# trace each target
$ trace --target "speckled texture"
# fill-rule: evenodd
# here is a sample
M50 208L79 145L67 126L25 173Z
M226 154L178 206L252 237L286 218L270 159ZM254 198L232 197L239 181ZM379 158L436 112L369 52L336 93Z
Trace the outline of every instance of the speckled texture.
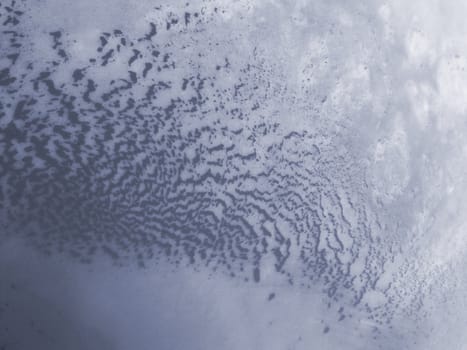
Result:
M95 271L88 278L93 283L106 273L129 280L174 271L164 293L184 287L190 306L188 279L208 280L220 305L225 302L222 289L232 283L236 286L231 307L246 307L240 300L258 298L254 290L265 292L257 315L281 315L285 307L272 306L287 295L298 320L307 316L306 304L319 326L310 327L320 348L385 349L439 349L449 332L434 330L466 320L465 312L448 314L465 304L465 279L459 271L465 262L462 159L451 151L465 148L463 69L466 51L446 22L458 20L450 2L443 7L444 18L398 2L357 4L334 1L287 2L251 1L138 2L134 7L123 1L16 1L1 2L0 11L0 240L27 256L40 252L45 267L50 258L65 269ZM279 349L310 349L315 345L274 335ZM14 340L22 330L15 315L15 331L0 329L0 338L8 339L3 349L19 349ZM264 339L243 343L232 338L229 348L272 348ZM162 348L187 348L158 335ZM12 282L1 289L5 299L16 298ZM0 324L8 324L12 314L5 305L0 313ZM92 337L84 348L106 347ZM223 341L214 339L201 348L217 348ZM15 281L15 272L1 271L6 280ZM137 348L161 348L147 340ZM30 309L47 307L38 298ZM127 349L117 340L108 348ZM463 349L460 337L450 348ZM230 319L228 329L234 332L238 324ZM182 305L175 320L184 321ZM124 288L118 283L96 288ZM63 335L60 347L71 347ZM183 334L174 327L165 334ZM18 276L34 269L25 267ZM270 337L266 328L261 337Z

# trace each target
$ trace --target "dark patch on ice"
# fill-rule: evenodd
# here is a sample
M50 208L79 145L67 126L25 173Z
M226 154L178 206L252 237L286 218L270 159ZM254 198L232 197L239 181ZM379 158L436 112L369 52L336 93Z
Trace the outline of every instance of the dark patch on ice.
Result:
M122 29L110 28L96 37L96 47L91 57L73 61L68 51L65 38L73 33L50 32L49 49L57 54L52 61L43 63L24 48L25 34L18 28L26 2L12 2L9 7L0 7L2 35L0 78L0 118L9 121L0 123L0 219L5 225L3 233L21 235L43 252L64 254L89 264L96 254L105 254L118 265L132 262L143 268L148 262L161 260L211 269L235 277L251 278L259 284L262 268L273 269L292 285L320 287L332 306L349 305L367 310L381 324L391 320L395 307L386 304L375 310L360 304L364 297L375 285L392 253L374 242L372 231L379 224L365 202L366 183L363 172L337 141L340 135L316 125L316 130L305 130L299 125L291 132L287 114L280 120L271 117L270 102L283 97L271 68L254 48L242 48L241 57L233 57L230 49L236 42L230 37L221 38L213 34L221 27L218 11L161 13L158 23L148 22L146 34L134 38ZM93 72L110 68L113 76L94 76ZM178 40L168 40L165 32L172 32Z

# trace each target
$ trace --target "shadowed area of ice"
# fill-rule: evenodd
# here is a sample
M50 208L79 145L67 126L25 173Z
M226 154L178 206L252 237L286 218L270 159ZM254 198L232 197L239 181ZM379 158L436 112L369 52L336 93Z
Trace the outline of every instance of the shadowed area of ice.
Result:
M413 336L402 335L395 331L378 331L376 324L359 315L354 315L352 319L337 321L344 312L334 312L322 295L315 292L294 288L272 281L256 284L248 284L203 271L196 274L183 268L151 267L143 271L132 268L116 269L106 262L98 261L89 267L64 261L58 257L48 258L11 242L2 247L1 292L2 300L2 333L6 349L85 349L89 348L110 349L152 349L156 348L171 349L308 349L314 346L332 349L348 348L353 349L369 348L400 349L413 340Z
M150 1L36 1L10 1L0 6L0 199L1 286L0 347L17 350L37 344L39 348L166 349L309 349L315 347L326 349L464 349L463 325L466 321L465 228L466 78L465 7L455 1L349 3L342 1L176 1L154 2Z

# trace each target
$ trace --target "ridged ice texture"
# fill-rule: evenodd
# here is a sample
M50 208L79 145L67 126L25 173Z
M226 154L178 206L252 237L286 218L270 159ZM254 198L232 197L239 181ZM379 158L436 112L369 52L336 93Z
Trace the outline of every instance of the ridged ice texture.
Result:
M395 84L382 68L379 76L369 78L370 62L385 57L378 45L379 31L358 47L358 36L335 28L335 24L315 19L312 34L297 31L288 36L277 22L262 21L246 4L243 9L199 3L157 7L138 23L138 29L112 27L80 35L57 28L40 36L30 28L27 2L13 1L0 7L1 36L0 99L0 213L5 235L19 235L47 254L62 254L90 264L97 255L108 255L117 265L135 263L142 267L161 261L207 269L253 283L278 276L295 288L319 288L342 320L357 310L366 312L375 325L390 326L396 314L423 316L419 311L432 283L443 284L436 269L425 269L415 255L403 253L411 245L420 188L411 187L408 171L406 134L399 132L390 95ZM353 48L354 57L335 56L334 52L343 44ZM394 132L381 138L380 124ZM309 47L301 47L298 39L309 38ZM374 87L371 79L380 79L381 89Z

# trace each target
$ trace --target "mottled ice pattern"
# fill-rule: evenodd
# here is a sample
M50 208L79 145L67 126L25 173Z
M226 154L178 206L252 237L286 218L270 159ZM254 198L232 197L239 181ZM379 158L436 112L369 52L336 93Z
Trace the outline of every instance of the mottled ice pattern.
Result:
M252 0L136 1L8 0L0 1L0 349L466 349L467 319L467 227L465 199L467 159L467 80L466 5L459 1L280 1Z

